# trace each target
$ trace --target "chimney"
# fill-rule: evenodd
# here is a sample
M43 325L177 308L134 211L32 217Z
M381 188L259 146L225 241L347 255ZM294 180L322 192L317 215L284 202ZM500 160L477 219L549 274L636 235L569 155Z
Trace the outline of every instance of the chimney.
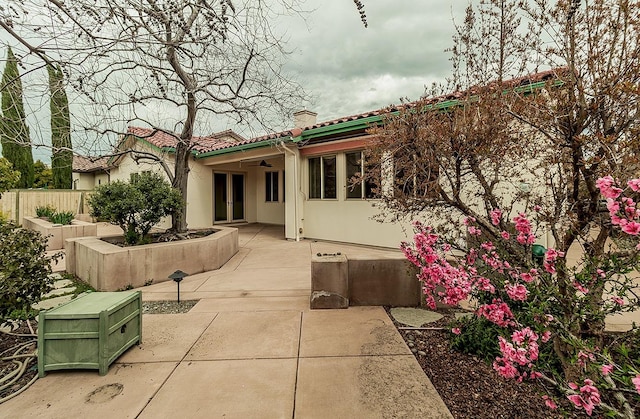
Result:
M294 117L294 128L305 128L316 124L317 120L317 113L312 112L307 110L296 111L293 115Z

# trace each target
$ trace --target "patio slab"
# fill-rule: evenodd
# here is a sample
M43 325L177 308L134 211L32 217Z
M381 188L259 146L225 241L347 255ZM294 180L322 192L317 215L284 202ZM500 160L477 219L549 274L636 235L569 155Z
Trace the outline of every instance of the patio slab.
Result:
M225 312L219 314L186 356L186 360L246 359L267 358L297 358L298 350L301 313L294 311L275 311L273 312Z
M7 418L66 418L70 417L85 418L135 418L140 413L176 367L176 363L146 363L142 364L115 364L110 367L107 375L100 377L96 371L53 371L48 373L46 377L39 379L23 394L2 404L0 408L0 416Z
M300 357L341 356L380 355L407 355L411 353L382 307L351 307L345 310L334 310L312 311L303 313L303 317L300 348Z
M230 419L263 418L291 418L293 410L297 359L266 359L262 360L191 361L180 365L145 409L140 418L209 418L213 417Z
M301 358L299 366L295 418L306 419L347 418L453 418L451 414L413 356L400 356L335 357L325 358Z
M220 312L243 311L265 311L284 310L307 311L309 308L309 296L299 296L252 297L216 298L200 300L190 311L190 313L205 313Z
M212 322L217 313L203 313L197 314L188 313L184 314L143 314L143 322L142 343L131 348L115 361L117 363L135 363L171 361L181 362L189 350Z

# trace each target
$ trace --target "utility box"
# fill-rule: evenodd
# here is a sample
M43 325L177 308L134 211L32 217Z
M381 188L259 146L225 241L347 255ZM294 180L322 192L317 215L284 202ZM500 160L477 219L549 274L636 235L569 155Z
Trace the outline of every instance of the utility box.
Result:
M56 308L40 312L38 331L38 367L39 377L44 377L46 371L65 369L99 369L99 375L106 375L109 365L131 346L141 342L142 328L142 300L140 291L129 291L127 292L98 292L86 294Z

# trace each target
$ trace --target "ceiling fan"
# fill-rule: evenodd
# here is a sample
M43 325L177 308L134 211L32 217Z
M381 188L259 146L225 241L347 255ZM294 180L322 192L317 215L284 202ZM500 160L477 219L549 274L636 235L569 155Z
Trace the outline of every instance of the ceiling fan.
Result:
M273 165L269 163L265 160L261 160L258 164L252 164L247 166L258 167L262 167L271 168L272 166Z

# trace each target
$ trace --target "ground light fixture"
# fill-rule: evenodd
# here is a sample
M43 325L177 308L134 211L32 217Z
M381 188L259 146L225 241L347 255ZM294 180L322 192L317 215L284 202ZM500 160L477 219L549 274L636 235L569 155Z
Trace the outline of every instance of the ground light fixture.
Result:
M177 283L177 298L178 304L180 301L180 283L183 279L184 277L188 276L188 274L180 270L176 270L176 271L167 277L171 279Z

